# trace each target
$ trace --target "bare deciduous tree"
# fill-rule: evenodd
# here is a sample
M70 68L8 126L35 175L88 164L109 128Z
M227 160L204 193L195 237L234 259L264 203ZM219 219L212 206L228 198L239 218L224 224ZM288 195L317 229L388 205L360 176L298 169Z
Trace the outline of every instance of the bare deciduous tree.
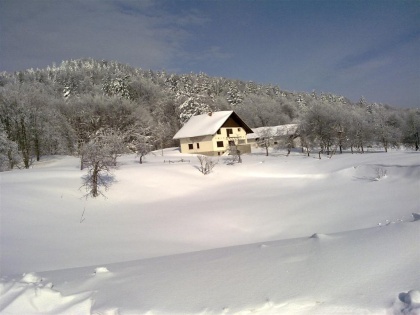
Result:
M7 135L2 129L0 125L0 172L3 171L12 169L15 165L19 164L20 160L19 152L18 151L18 147L16 143L12 141L7 138Z
M115 168L116 162L115 157L112 150L105 141L100 137L91 139L91 141L83 145L82 150L81 148L82 154L83 164L88 167L88 174L83 179L83 188L84 186L87 192L86 197L90 196L95 198L101 195L105 196L100 189L103 188L107 190L113 181L113 177L110 171Z
M266 152L266 156L270 155L269 154L269 148L273 146L274 142L274 137L276 134L276 132L273 127L265 127L257 131L258 138L257 139L257 145L260 147L264 148Z
M97 137L100 137L99 142L100 140L102 147L106 147L112 159L113 166L117 166L117 158L122 154L127 152L127 148L124 142L124 136L120 131L116 131L111 129L100 130L97 134Z
M231 136L229 138L228 136L229 146L229 154L231 157L231 158L228 164L241 163L242 163L242 156L241 158L242 153L239 148L239 142L240 138L239 137L235 137Z
M134 141L133 139L133 148L139 158L139 163L141 164L143 163L143 159L147 154L151 152L152 149L151 138L150 136L140 134L137 134Z
M411 109L406 112L404 118L405 122L405 126L403 128L403 136L402 141L406 146L414 148L417 151L419 151L420 145L420 109Z
M217 161L208 156L200 155L197 156L197 157L200 163L199 170L199 171L205 175L209 174L217 163L218 163Z

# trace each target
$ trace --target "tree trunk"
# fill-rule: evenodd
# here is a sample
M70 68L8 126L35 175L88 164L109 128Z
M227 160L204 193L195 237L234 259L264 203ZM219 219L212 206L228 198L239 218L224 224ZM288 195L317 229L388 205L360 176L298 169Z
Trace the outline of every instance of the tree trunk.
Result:
M84 166L83 160L83 156L81 156L80 163L80 170L83 170Z
M388 152L388 144L386 140L385 139L384 137L383 139L383 143L385 151L386 152Z
M12 153L12 150L8 150L7 154L8 156L9 164L9 168L12 169L13 169L15 164L14 161Z
M40 147L40 143L38 135L35 135L34 145L35 149L36 159L38 161L40 161L40 154L41 152Z
M24 163L25 168L28 169L29 167L30 154L29 153L29 144L27 138L25 124L23 116L20 121L20 123L18 135L18 142L20 150L22 154L22 158Z
M98 163L95 163L92 174L92 188L91 193L93 197L97 197L99 195L98 190L98 184L99 168Z

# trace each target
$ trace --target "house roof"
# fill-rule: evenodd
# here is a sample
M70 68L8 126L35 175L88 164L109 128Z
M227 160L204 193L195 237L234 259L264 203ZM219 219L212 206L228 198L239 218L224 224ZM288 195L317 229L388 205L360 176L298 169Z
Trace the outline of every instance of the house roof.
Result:
M253 134L247 135L247 139L256 139L260 137L261 137L261 133L266 129L269 129L274 136L283 136L292 135L296 134L298 126L298 124L285 124L287 125L282 125L266 127L253 128Z
M175 135L173 139L187 138L200 136L213 135L216 133L231 116L240 125L244 128L247 133L253 133L252 129L246 125L240 117L233 111L220 111L216 112L194 116L192 116L189 120Z

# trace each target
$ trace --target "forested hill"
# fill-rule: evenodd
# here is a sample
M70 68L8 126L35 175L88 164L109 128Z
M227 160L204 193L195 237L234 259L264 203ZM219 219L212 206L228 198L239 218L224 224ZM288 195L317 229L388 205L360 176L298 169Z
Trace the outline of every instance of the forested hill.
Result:
M397 109L377 103L367 103L363 98L355 104L344 97L325 93L300 93L284 91L276 86L209 76L203 73L181 75L137 69L117 62L83 59L62 62L59 66L54 65L43 69L29 70L13 73L0 72L0 169L4 170L20 165L28 167L32 159L51 154L77 154L83 144L91 141L93 135L103 133L120 137L126 146L141 138L151 149L178 145L171 139L175 133L192 115L221 110L234 110L252 127L272 126L298 122L300 134L306 139L306 146L331 146L338 143L350 147L362 147L370 143L381 143L386 147L404 144L414 148L418 147L418 135L420 123L419 109Z

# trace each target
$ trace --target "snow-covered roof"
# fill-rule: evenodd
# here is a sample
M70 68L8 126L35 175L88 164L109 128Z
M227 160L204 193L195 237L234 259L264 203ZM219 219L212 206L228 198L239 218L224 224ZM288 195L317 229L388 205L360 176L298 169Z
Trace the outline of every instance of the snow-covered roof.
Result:
M189 120L175 135L173 139L187 138L200 136L213 135L218 131L232 114L238 120L247 132L252 132L251 128L250 128L242 121L238 115L232 111L223 111L213 112L196 116L192 116Z
M296 133L298 125L296 124L287 124L283 125L265 127L253 128L252 129L254 133L246 135L248 139L255 139L261 137L261 133L266 129L269 128L271 133L275 136L281 136L292 135Z

